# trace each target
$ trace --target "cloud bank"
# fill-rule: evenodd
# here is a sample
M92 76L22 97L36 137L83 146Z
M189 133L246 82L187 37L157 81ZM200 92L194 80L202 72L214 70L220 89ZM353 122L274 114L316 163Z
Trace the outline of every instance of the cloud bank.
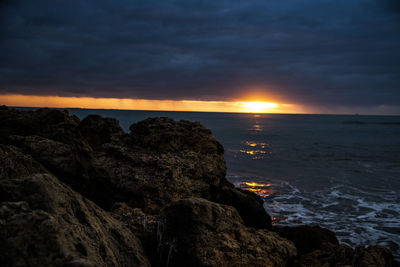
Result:
M252 90L260 91L279 102L326 107L358 107L399 106L400 100L400 3L396 0L377 1L373 0L301 0L197 1L185 0L167 1L149 0L143 1L129 0L44 0L32 1L24 0L6 1L0 3L0 93L156 99L235 100Z

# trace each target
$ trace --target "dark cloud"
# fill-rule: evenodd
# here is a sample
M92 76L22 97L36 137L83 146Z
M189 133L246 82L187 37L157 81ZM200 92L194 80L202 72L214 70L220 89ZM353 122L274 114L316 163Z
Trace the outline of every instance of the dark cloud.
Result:
M355 106L400 105L400 43L399 0L378 1L374 0L297 0L201 1L179 0L171 1L95 0L36 0L2 1L0 13L0 93L14 93L73 96L122 97L164 99L191 99L228 100L244 94L246 90L256 88L272 95L282 102L326 105Z

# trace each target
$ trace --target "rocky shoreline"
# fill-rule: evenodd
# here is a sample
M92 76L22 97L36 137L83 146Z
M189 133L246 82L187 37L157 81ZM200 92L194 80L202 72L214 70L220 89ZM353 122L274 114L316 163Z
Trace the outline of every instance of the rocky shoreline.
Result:
M316 226L282 227L272 226L270 217L263 208L263 199L251 192L236 188L225 179L226 167L223 147L213 136L211 132L199 123L186 121L177 121L167 118L150 118L131 125L129 133L124 133L117 120L91 115L82 120L63 111L48 109L39 109L35 111L20 111L1 106L0 114L0 266L400 266L388 248L377 246L352 248L339 243L333 232Z

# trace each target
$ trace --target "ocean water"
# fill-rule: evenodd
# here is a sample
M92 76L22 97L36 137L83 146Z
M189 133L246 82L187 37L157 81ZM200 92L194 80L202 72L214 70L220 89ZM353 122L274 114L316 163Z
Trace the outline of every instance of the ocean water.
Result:
M92 110L69 109L70 113L82 118L89 114L97 114L118 119L126 132L131 124L146 118L163 116L200 122L213 131L214 136L225 146L225 157L228 169L228 179L238 187L250 190L262 196L265 201L264 207L272 217L275 225L287 225L313 224L328 228L336 233L340 241L353 247L357 244L370 245L380 244L389 247L398 259L400 255L400 116L319 115L240 114L181 112L135 111Z

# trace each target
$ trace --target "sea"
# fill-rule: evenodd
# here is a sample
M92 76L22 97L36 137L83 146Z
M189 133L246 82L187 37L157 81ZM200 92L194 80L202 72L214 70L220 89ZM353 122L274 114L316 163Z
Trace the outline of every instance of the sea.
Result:
M270 214L275 225L319 225L335 232L340 242L353 247L357 245L382 245L391 249L397 259L400 259L400 116L328 115L247 114L243 113L172 112L156 111L89 110L85 109L68 109L69 113L76 115L81 119L90 114L97 114L118 119L123 129L128 132L131 124L149 117L170 117L176 120L187 120L200 122L212 131L215 137L225 147L225 157L228 169L227 177L235 186L252 191L263 197L265 210Z

